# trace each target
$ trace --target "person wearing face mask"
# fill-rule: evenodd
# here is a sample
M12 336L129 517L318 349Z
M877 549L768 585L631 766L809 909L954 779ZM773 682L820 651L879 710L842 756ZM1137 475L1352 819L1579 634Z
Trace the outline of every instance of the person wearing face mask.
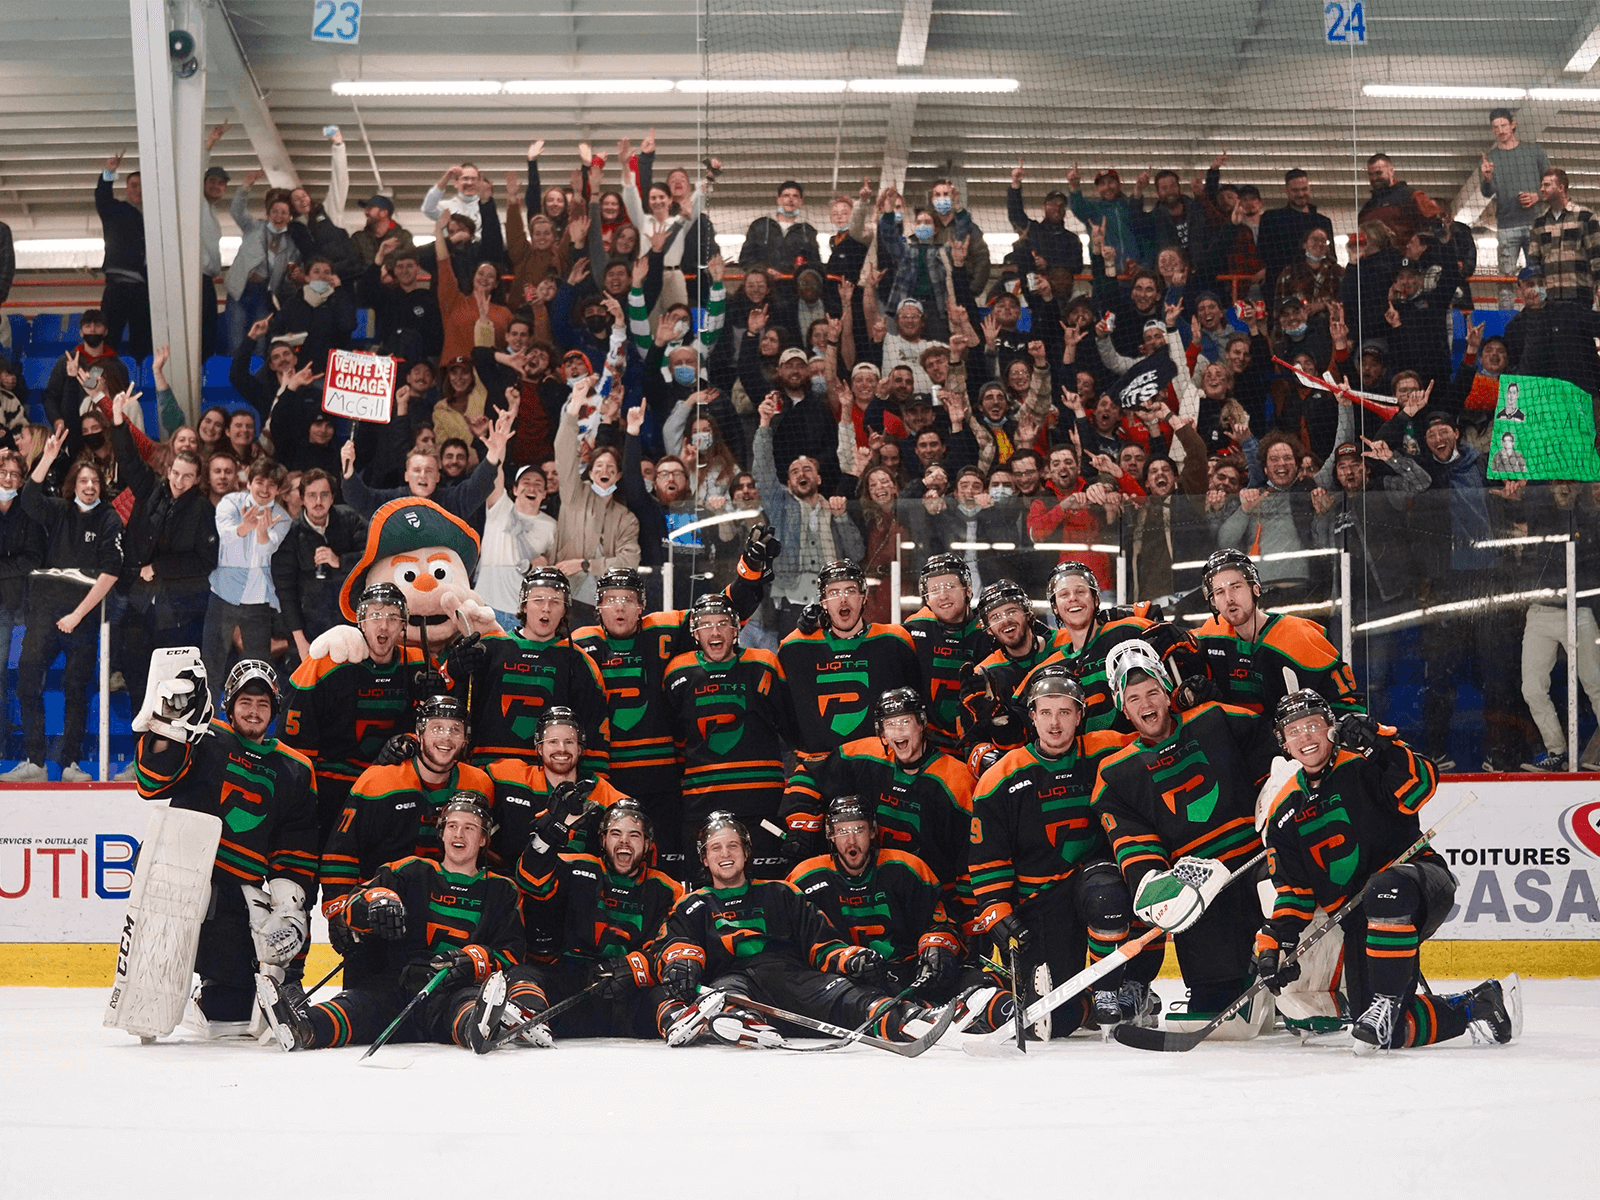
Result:
M1319 225L1308 230L1301 244L1299 255L1278 271L1275 278L1274 293L1279 307L1290 298L1300 299L1311 313L1321 312L1338 302L1344 271L1334 258L1330 234Z
M960 190L948 179L939 179L932 184L929 191L929 206L933 211L934 223L933 241L937 246L964 240L967 244L966 264L972 292L976 295L982 295L987 286L991 270L990 254L982 232L962 202Z
M282 287L290 265L300 262L300 250L288 230L292 219L292 211L287 194L277 189L268 190L265 220L252 217L249 210L251 188L265 173L258 168L248 174L231 202L230 213L241 233L241 243L226 276L228 350L236 348L256 321L273 313L272 297Z
M373 309L375 319L370 332L386 352L413 362L438 357L443 347L444 334L438 299L429 282L422 278L422 270L415 247L391 234L377 247L373 261L359 280L356 299L359 304Z
M619 493L623 462L622 453L614 446L602 445L593 452L586 475L581 472L578 455L578 430L581 411L590 404L590 391L597 381L593 375L580 378L563 410L555 444L561 502L556 543L552 553L556 568L567 576L574 599L592 607L595 603L594 578L618 567L636 567L641 563L640 523Z
M934 241L938 230L936 215L929 209L917 208L903 230L897 220L900 198L889 188L879 202L878 243L880 260L893 270L893 280L886 311L897 314L907 302L915 301L921 307L927 336L943 341L949 336L947 305L951 274L950 251ZM871 323L876 315L875 288L865 288L863 300L866 319ZM966 244L970 261L972 243Z
M1303 169L1295 168L1285 173L1284 180L1285 206L1262 212L1257 235L1258 254L1266 272L1267 293L1265 297L1270 307L1284 296L1281 281L1284 271L1296 265L1303 252L1308 256L1313 252L1307 243L1314 229L1322 231L1324 261L1331 264L1333 260L1331 249L1334 233L1331 219L1320 213L1311 201L1312 190L1309 176ZM1337 279L1333 294L1326 299L1336 299ZM1302 298L1311 301L1314 296L1302 294Z
M63 428L68 416L81 411L85 390L79 375L118 357L116 350L107 340L106 318L99 308L85 310L80 319L80 343L57 359L41 397L47 420L55 429Z
M21 705L25 738L24 757L17 767L0 777L0 782L43 782L47 778L44 691L46 673L59 652L67 654L62 686L65 706L61 741L55 755L64 781L85 782L91 777L78 766L87 719L88 700L97 654L99 605L109 594L121 571L123 522L102 497L104 490L100 469L92 462L78 460L69 468L59 497L46 494L43 484L66 441L65 430L51 435L29 479L22 485L18 498L24 512L44 529L46 543L41 569L29 580L27 628L17 675L17 695ZM79 577L69 578L41 573L69 569Z
M1505 340L1512 359L1508 369L1517 374L1534 375L1566 380L1596 397L1595 404L1600 410L1600 362L1593 351L1593 340L1600 335L1600 312L1577 303L1548 301L1541 267L1532 265L1519 273L1518 295L1527 299L1522 311L1507 324Z
M313 366L320 373L327 361L330 349L350 349L357 322L357 313L349 290L344 288L331 260L320 254L305 261L304 283L287 296L280 297L279 309L269 324L268 335L305 335L299 350L299 362Z
M1291 361L1298 355L1308 355L1316 369L1313 373L1319 376L1329 365L1334 351L1327 314L1320 312L1312 313L1304 300L1292 294L1284 298L1277 312L1277 336L1273 339L1275 357ZM1331 446L1321 449L1324 456Z
M787 275L805 264L820 264L817 230L799 217L804 201L804 190L798 182L786 179L777 189L775 210L772 214L759 217L749 225L741 253L741 265L761 263L777 267Z

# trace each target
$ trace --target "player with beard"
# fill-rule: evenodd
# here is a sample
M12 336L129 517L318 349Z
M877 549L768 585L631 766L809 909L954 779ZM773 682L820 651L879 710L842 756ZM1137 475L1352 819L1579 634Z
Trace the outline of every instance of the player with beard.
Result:
M1025 709L1032 736L1029 743L1004 755L978 782L974 801L969 868L977 916L971 928L997 948L1004 964L1013 941L1017 944L1024 987L1032 987L1020 1000L1025 1005L1065 979L1109 955L1129 936L1133 904L1090 804L1100 764L1131 741L1131 734L1085 730L1086 693L1067 667L1058 664L1035 671L1025 694ZM1043 1038L1067 1036L1091 1018L1103 1028L1127 1020L1151 1022L1160 1005L1149 986L1163 961L1165 944L1159 941L1098 983L1092 994L1075 999L1044 1018L1034 1030Z
M965 560L958 554L946 553L931 555L924 564L918 582L923 606L901 624L914 645L929 699L929 737L940 749L953 752L958 745L962 671L980 657L979 645L986 642L971 606L971 572Z
M794 693L796 739L793 746L800 759L819 758L859 735L866 725L876 694L900 686L922 691L922 675L914 645L904 628L865 621L866 576L857 563L843 558L829 563L818 573L819 604L807 605L795 630L781 641L777 657Z
M396 585L381 582L364 588L359 601L357 625L366 644L366 658L337 663L328 655L304 660L291 677L291 691L283 723L284 740L304 753L317 770L319 809L319 848L324 847L356 779L377 762L391 736L411 733L413 724L408 675L403 666L424 661L421 648L402 645L408 623L405 598Z
M663 680L669 662L694 647L685 610L646 613L644 576L635 568L619 568L605 573L596 581L600 624L575 630L571 641L593 658L603 679L610 723L608 777L620 791L639 800L657 832L656 848L662 868L677 878L687 878L688 870L680 834L682 821L681 770L673 742L673 729L664 699ZM781 546L769 526L757 525L749 531L735 580L724 590L742 621L747 620L759 605Z
M958 885L965 874L967 841L970 827L972 778L963 764L932 745L924 699L907 687L884 692L875 706L876 735L847 743L818 762L798 764L787 785L783 804L784 852L791 866L824 851L824 813L830 796L850 795L858 797L872 816L876 834L885 847L913 855L926 864L945 888L945 904L953 917L964 904L958 897Z
M1337 717L1325 698L1307 687L1282 698L1275 711L1278 740L1300 766L1273 799L1264 830L1276 899L1271 917L1256 935L1254 969L1274 992L1299 976L1299 962L1287 962L1318 907L1330 912L1365 888L1367 898L1343 920L1345 978L1354 1018L1352 1048L1363 1057L1386 1049L1428 1045L1457 1037L1476 1024L1489 1042L1508 1043L1520 1030L1522 1016L1518 976L1487 981L1464 993L1417 995L1419 946L1448 918L1458 884L1441 854L1430 846L1399 866L1387 866L1422 835L1417 811L1436 792L1437 768L1398 737L1396 730L1357 712Z
M844 943L822 912L783 880L752 881L747 874L752 839L744 825L729 812L712 811L695 842L710 885L689 894L670 915L657 962L659 977L673 1001L660 1014L661 1031L670 1046L684 1044L700 1032L691 1021L702 981L711 992L732 991L805 1016L852 1028L877 1018L869 1032L891 1039L918 1037L929 1010L917 1002L892 999L867 981L883 967L883 958L872 948ZM726 1007L711 1018L710 1029L716 1038L735 1045L776 1047L783 1039L767 1021L747 1010Z
M668 665L664 685L678 755L683 767L683 838L688 845L716 806L734 814L755 836L752 872L761 878L780 878L784 872L777 824L785 782L781 746L794 743L795 721L788 680L777 656L768 651L741 647L738 641L738 617L731 601L719 592L698 597L689 610L689 626L698 648L675 657Z
M607 768L609 731L603 678L591 657L573 645L565 628L571 597L567 577L553 566L535 566L522 579L519 608L523 623L516 632L465 637L449 651L447 670L451 693L465 699L474 728L473 760L481 765L502 758L531 759L540 719L547 707L559 704L571 710L583 724L585 766L599 773Z
M944 888L928 866L916 855L881 847L869 799L844 794L829 801L824 831L829 851L797 864L787 881L808 901L819 908L848 943L873 949L885 960L879 978L897 993L909 989L934 1002L949 1000L964 950L955 922L948 917L941 899Z
M1357 689L1352 671L1318 625L1299 616L1271 613L1260 605L1261 583L1255 564L1241 551L1224 548L1207 558L1201 585L1215 615L1195 632L1214 691L1201 680L1187 680L1199 700L1213 699L1271 716L1282 697L1305 686L1321 694L1336 713L1365 712L1364 700Z
M1260 905L1252 885L1258 872L1208 899L1208 886L1253 857L1262 845L1254 821L1256 799L1277 748L1266 721L1245 709L1207 702L1180 713L1171 706L1169 677L1155 650L1145 642L1129 641L1108 657L1107 670L1118 706L1134 727L1138 738L1102 760L1093 798L1094 809L1133 897L1135 915L1172 933L1189 999L1185 1020L1205 1022L1226 1006L1247 986L1253 934L1260 923ZM1156 899L1176 888L1186 903L1162 906ZM1258 1027L1249 1016L1242 1016L1239 1030L1252 1037Z
M1006 751L1021 745L1028 736L1026 725L1015 713L1012 702L1025 678L1054 652L1057 643L1045 628L1035 622L1028 597L1021 587L1011 580L1001 580L983 589L976 610L981 627L997 646L970 671L962 670L960 744L975 779Z
M524 907L542 929L557 930L554 962L534 962L511 974L510 1001L531 1016L600 982L592 1000L555 1021L554 1032L563 1036L652 1038L658 1034L657 1012L669 999L656 984L653 963L668 915L686 893L676 881L651 866L655 851L651 821L633 798L623 797L605 811L599 828L599 855L560 853L536 833L517 862L516 879L525 896ZM553 1045L551 1030L541 1024L531 1031L536 1044Z
M470 745L465 707L452 696L435 696L420 704L416 711L417 733L401 742L410 752L402 762L368 767L351 787L344 809L325 846L321 862L322 903L324 914L363 880L371 879L380 866L410 856L438 860L442 852L435 820L445 803L458 793L469 792L481 797L486 808L493 803L494 785L486 772L463 761Z

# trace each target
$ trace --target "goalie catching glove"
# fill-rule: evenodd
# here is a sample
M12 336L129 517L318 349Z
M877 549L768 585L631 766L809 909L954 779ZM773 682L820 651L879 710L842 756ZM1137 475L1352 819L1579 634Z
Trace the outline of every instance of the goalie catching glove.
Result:
M158 650L152 654L146 691L141 707L130 725L136 733L151 732L163 738L189 743L196 741L208 731L213 711L208 679L199 650L194 647L177 647Z
M1214 859L1184 857L1179 859L1170 871L1150 873L1140 883L1134 897L1134 912L1141 920L1161 928L1170 934L1180 933L1192 927L1200 918L1209 904L1227 883L1232 874L1223 863Z
M300 885L285 877L269 880L266 890L254 885L241 884L248 912L252 936L259 961L268 966L282 967L293 961L307 940L310 917L305 907L305 893Z

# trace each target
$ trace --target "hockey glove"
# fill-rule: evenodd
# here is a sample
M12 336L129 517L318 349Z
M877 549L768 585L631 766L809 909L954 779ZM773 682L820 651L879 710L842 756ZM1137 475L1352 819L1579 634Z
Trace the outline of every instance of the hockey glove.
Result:
M406 916L403 904L399 896L387 888L375 888L366 893L366 922L377 936L387 941L396 941L404 936L406 929Z
M860 980L876 975L884 965L884 960L878 952L867 947L858 947L843 960L841 969L843 974L855 980Z
M803 635L811 635L822 629L826 619L826 611L820 603L812 603L804 607L796 623L796 630Z
M919 953L917 974L912 984L912 990L919 992L938 989L948 982L954 975L957 969L957 955L947 946L935 943L925 946Z
M1335 741L1336 746L1345 747L1361 754L1377 747L1379 740L1379 731L1377 723L1366 714L1351 712L1344 715L1338 719Z
M970 662L962 665L959 678L960 690L960 702L968 730L976 730L994 722L997 716L1003 712L1003 707L991 694L985 673L977 669Z
M1255 953L1250 967L1258 979L1264 982L1273 995L1279 995L1286 985L1301 977L1300 962L1290 960L1298 944L1297 939L1280 940L1270 927L1263 927L1256 936Z
M402 973L402 987L408 991L420 991L441 969L450 971L439 986L448 987L458 983L482 983L492 973L493 963L489 952L482 946L470 944L463 948L451 947L441 951L428 960L410 963Z
M703 964L693 957L685 956L675 958L663 968L661 983L672 998L686 1004L694 1004L703 973Z
M1200 704L1220 700L1220 691L1216 683L1207 675L1196 675L1185 679L1173 690L1172 699L1174 706L1181 710L1186 711Z
M1011 912L995 921L989 931L994 943L1003 950L1009 949L1013 941L1019 950L1026 948L1031 940L1031 933L1015 912Z
M447 657L447 669L451 680L459 683L472 677L488 661L488 650L482 645L481 634L473 633L461 639L449 651Z
M634 990L650 986L651 976L648 961L643 954L636 950L625 955L603 959L592 967L587 981L588 985L600 984L595 993L600 1000L607 1002L617 1002L625 1000Z
M419 748L419 742L415 735L410 733L392 735L385 743L375 760L375 765L382 766L400 765L414 756Z
M772 526L765 524L755 524L749 531L742 554L744 560L754 573L764 578L769 574L773 563L782 551L782 543L776 536Z
M1192 927L1202 916L1206 907L1232 876L1225 864L1213 859L1185 857L1179 860L1170 871L1150 873L1142 879L1134 895L1134 913L1146 923L1159 926L1170 934L1180 933Z
M798 829L791 825L787 830L781 844L780 851L786 866L791 870L817 853L815 834L808 830Z

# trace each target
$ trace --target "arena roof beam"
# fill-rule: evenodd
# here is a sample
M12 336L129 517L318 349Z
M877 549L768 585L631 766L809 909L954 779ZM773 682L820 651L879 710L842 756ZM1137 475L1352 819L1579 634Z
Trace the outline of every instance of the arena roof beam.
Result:
M879 184L880 188L890 186L903 187L908 164L919 97L916 93L893 95L885 128L884 153ZM933 0L904 0L900 34L896 57L897 67L920 69L925 61Z
M271 185L286 188L299 187L300 179L263 94L243 54L225 7L220 1L214 6L206 6L205 26L206 66L213 79L231 95L235 112Z

